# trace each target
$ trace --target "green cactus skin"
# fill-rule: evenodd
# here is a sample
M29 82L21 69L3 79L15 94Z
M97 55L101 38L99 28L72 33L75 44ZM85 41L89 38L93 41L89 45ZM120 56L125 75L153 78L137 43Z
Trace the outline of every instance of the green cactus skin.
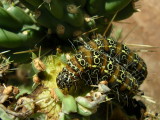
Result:
M27 32L25 41L23 41L23 43L21 47L23 47L23 46L27 48L33 48L36 44L40 43L43 38L44 38L45 34L44 32L40 30L31 29L24 31Z
M63 113L67 114L72 113L76 113L77 111L77 107L76 102L74 98L75 97L73 97L70 95L65 95L62 100L62 109Z
M70 4L66 3L65 8L65 14L66 12L64 20L65 18L66 22L75 27L79 27L83 25L84 23L84 16L82 10L79 8L77 8L79 7L74 4Z
M56 30L55 28L57 34L59 38L64 39L66 39L72 37L73 36L72 32L73 34L73 28L71 28L68 24L61 22L62 23L58 23L56 26Z
M59 120L67 120L65 118L65 114L64 113L60 113Z
M48 12L49 11L43 8L41 8L40 11L37 12L41 12L40 13L36 20L38 24L39 24L47 28L50 28L52 31L53 32L57 34L59 38L64 39L68 38L72 36L71 34L72 32L70 31L73 31L71 27L66 23L65 23L60 20L57 20L55 17L54 18L52 14Z
M3 5L1 1L0 2L0 7L3 7Z
M132 0L107 0L105 3L105 10L106 14L111 14L112 13L113 14L121 10L129 4Z
M77 6L81 6L79 7L82 8L85 6L87 1L85 0L76 0L74 1Z
M76 98L77 103L81 105L86 108L91 109L96 109L97 107L96 108L97 104L97 103L92 101L92 102L88 100L86 100L88 99L80 96Z
M37 9L43 4L43 0L20 0L23 1L24 1L35 7L35 9ZM24 2L22 2L22 3L23 3Z
M95 19L91 19L88 23L87 21L87 26L91 27L89 28L94 28L96 25L95 21L93 20Z
M97 3L97 0L88 0L87 5L86 6L88 11L90 15L99 15L100 16L104 14L105 10L104 6L105 2L105 0L99 0Z
M2 29L0 29L0 45L1 47L10 48L15 48L21 46L23 44L23 40L26 39L25 35L21 34L16 34L12 32Z
M56 26L59 22L53 17L51 13L49 13L47 9L42 8L40 9L37 11L36 10L37 17L36 15L37 20L36 18L37 23L43 26L48 28L55 29Z
M4 8L0 7L0 27L5 29L8 30L15 32L17 32L21 29L23 25L19 22L17 18L12 15L6 10Z
M33 47L40 39L41 41L41 39L44 34L40 33L39 31L33 30L26 31L25 35L24 33L18 33L18 34L2 29L0 29L0 46L6 48L14 48L29 47Z
M45 3L45 7L49 10L47 11L51 11L50 12L54 17L58 19L62 19L64 15L63 2L62 0L53 0L49 3Z
M22 3L28 8L33 11L35 11L35 7L26 1L24 0L18 0Z
M8 8L7 11L12 15L17 18L20 23L24 25L25 24L30 25L34 24L34 22L32 18L28 15L20 8L16 6L17 7L12 6Z
M83 116L89 116L96 112L96 108L95 110L91 110L86 108L79 104L77 104L77 109L78 107L77 113Z
M137 11L134 7L134 3L132 2L130 2L125 8L118 12L114 20L114 21L118 21L126 19L133 15L136 11L137 13Z
M60 89L58 88L54 88L54 90L56 94L60 101L62 101L64 97L64 95Z
M60 89L59 88L55 88L54 90L58 98L62 103L62 112L66 114L72 113L76 113L77 111L77 105L75 100L73 96L69 95L64 95ZM62 114L62 118L61 119L63 118L64 120L64 114Z
M42 8L38 11L36 12L39 12L39 15L38 15L36 20L38 24L39 24L47 28L49 28L53 31L52 32L56 33L59 38L64 39L72 37L73 35L72 33L74 29L74 27L70 27L70 25L68 25L68 24L61 21L62 20L57 20L56 18L52 16L52 14L48 12L49 11L43 8Z
M86 28L90 28L88 29L95 28L96 27L96 23L93 17L92 19L88 14L85 14L84 17L85 20L85 24Z

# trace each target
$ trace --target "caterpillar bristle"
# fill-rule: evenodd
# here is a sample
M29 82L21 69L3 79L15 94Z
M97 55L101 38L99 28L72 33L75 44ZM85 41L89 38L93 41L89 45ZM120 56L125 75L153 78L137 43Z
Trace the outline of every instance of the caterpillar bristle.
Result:
M136 44L125 44L128 46L133 50L131 51L138 52L157 52L160 50L158 50L160 47L148 45Z
M12 53L14 54L18 54L29 53L34 52L39 50L37 49L31 49L33 50L28 50L16 52Z

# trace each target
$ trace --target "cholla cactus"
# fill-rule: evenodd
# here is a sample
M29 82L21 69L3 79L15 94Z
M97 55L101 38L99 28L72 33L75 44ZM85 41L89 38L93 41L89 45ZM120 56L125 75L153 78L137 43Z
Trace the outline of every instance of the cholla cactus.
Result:
M102 44L98 44L99 40L104 39L109 36L112 30L112 22L122 20L130 17L133 13L138 11L133 4L138 1L132 0L99 0L101 1L93 0L24 0L14 1L12 5L4 0L0 4L0 45L3 49L1 50L11 49L14 53L14 49L16 49L16 55L20 51L23 53L32 53L32 58L26 55L19 54L20 58L16 57L18 61L9 54L9 55L13 61L11 63L9 58L5 59L8 66L5 71L11 71L16 68L16 72L11 75L7 72L1 79L5 79L1 86L0 109L3 115L1 119L22 119L29 118L52 120L99 120L114 119L114 114L118 111L117 115L122 117L122 119L142 119L144 113L146 109L144 104L131 98L136 95L137 95L139 86L143 81L147 74L147 70L145 64L142 59L132 52L124 45L111 40L108 43L108 49L112 52L112 48L117 49L116 54L119 51L123 59L123 53L128 55L128 61L133 61L136 66L137 71L142 73L140 78L130 72L136 69L134 65L129 68L125 68L125 62L120 63L120 60L113 57ZM74 55L70 45L63 46L63 42L71 42L72 45L75 39L78 43L82 43L83 47L77 51ZM111 65L111 68L116 66L118 69L111 71L105 67L99 68L102 72L97 78L90 72L96 73L97 67L102 64L102 63L107 66ZM80 73L73 71L75 66L80 72L84 73L88 70L82 64L88 62L91 64L87 64L90 73L86 76ZM112 80L106 79L101 81L98 77L101 76L103 72L109 76L108 71ZM48 55L44 54L52 47L54 55L52 54ZM14 79L19 80L20 85L17 85L13 82L14 85L10 85ZM39 118L34 116L37 112L46 115L45 119L41 114ZM114 87L115 78L117 78L116 84L120 85L117 91ZM126 95L129 100L123 98L123 93L117 93L120 92L126 92ZM42 55L36 56L36 51L42 51ZM22 65L27 59L31 60L26 65ZM101 48L108 52L106 56L101 50ZM21 71L24 75L23 70L28 78L24 76L20 76ZM113 106L113 111L105 106ZM96 60L100 60L101 64L96 64ZM28 86L26 90L24 83L27 82ZM89 38L94 41L87 42ZM102 37L99 38L99 34L103 34ZM81 81L78 81L77 77L81 78ZM108 63L104 60L102 59L108 59ZM40 45L42 49L37 49ZM82 57L86 57L83 62ZM68 62L72 60L70 65ZM18 65L13 64L18 62ZM95 82L95 77L98 81ZM88 83L93 81L93 84ZM67 78L64 76L68 74ZM65 71L66 68L69 71ZM139 112L135 112L136 109ZM77 59L73 60L78 56ZM61 79L58 78L60 75ZM129 103L131 100L132 104Z
M97 3L97 1L95 0L91 0L87 1L85 0L75 1L70 0L66 1L60 0L61 1L43 0L39 0L35 2L28 0L19 0L27 7L35 13L37 23L45 27L49 28L61 38L70 38L78 36L87 31L91 29L97 28L100 29L99 32L105 29L106 26L115 14L117 14L117 18L116 16L114 20L121 20L127 18L137 11L135 7L134 6L134 2L136 2L131 0L113 1L108 1L102 0ZM124 13L123 10L124 12L127 8L127 12Z
M92 31L96 30L96 33L100 33L103 34L107 26L110 28L104 34L108 36L111 32L112 28L111 22L113 21L122 20L131 16L134 12L138 11L134 5L136 1L132 0L112 1L107 1L103 0L97 3L96 0L85 1L87 0L74 1L70 0L65 1L41 0L31 1L33 0L19 0L21 1L16 0L11 4L9 1L3 0L1 4L0 11L0 20L1 18L0 25L0 46L5 49L1 50L7 50L4 48L14 49L13 51L15 52L15 48L17 49L16 51L24 51L30 49L35 49L35 46L53 47L60 44L64 41L67 43L69 38L71 41L78 36L88 33L88 31ZM21 55L16 55L17 58ZM14 55L8 54L12 57Z

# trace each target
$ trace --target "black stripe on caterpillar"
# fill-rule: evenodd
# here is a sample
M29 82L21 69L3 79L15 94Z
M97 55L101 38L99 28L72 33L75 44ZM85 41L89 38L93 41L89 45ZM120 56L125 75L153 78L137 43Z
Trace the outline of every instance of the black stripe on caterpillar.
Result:
M101 81L108 81L108 85L111 90L116 92L118 90L119 92L126 94L124 95L134 96L138 91L139 86L138 82L129 72L125 70L123 66L120 65L113 59L107 54L100 52L98 51L100 50L89 50L84 47L82 47L79 51L79 52L74 55L70 60L68 60L66 67L64 67L57 77L57 79L56 79L58 87L62 89L67 88L69 88L74 85L80 81L84 81L86 85L95 85L99 83Z
M99 50L101 52L106 53L112 57L116 62L125 68L131 75L137 79L139 86L143 82L147 75L147 68L145 63L142 58L140 58L137 54L132 51L125 45L119 42L118 42L111 38L104 38L103 36L99 35L97 35L96 38L94 38L88 42L86 44L85 39L88 39L84 37L79 37L79 39L84 45L79 48L79 52L84 47L89 50Z

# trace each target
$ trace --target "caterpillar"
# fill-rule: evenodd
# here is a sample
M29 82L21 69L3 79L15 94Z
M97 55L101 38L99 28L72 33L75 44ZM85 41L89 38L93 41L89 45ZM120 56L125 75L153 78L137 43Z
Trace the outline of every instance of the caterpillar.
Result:
M118 42L111 38L105 38L99 34L98 34L96 38L94 38L87 43L86 44L84 40L80 40L84 38L79 38L79 40L83 42L84 46L81 46L79 50L84 47L89 50L99 50L101 52L109 54L112 58L116 60L117 63L123 66L126 70L126 71L130 72L132 76L136 78L139 83L139 85L142 84L143 80L146 78L147 74L147 68L145 63L142 58L140 58L137 54L132 51L125 45L119 42ZM84 39L86 39L85 37Z
M84 45L80 47L78 51L71 59L67 61L67 65L62 70L59 74L56 79L58 87L62 89L67 88L69 88L76 83L76 82L85 80L86 85L93 85L97 84L101 81L107 81L108 85L111 90L116 91L118 90L121 94L133 96L138 92L138 88L145 78L147 74L147 70L146 65L142 59L135 53L133 52L127 47L123 44L117 42L112 39L108 38L106 39L101 36L96 37L98 38L93 39L88 42L84 42ZM82 39L84 38L79 38Z

